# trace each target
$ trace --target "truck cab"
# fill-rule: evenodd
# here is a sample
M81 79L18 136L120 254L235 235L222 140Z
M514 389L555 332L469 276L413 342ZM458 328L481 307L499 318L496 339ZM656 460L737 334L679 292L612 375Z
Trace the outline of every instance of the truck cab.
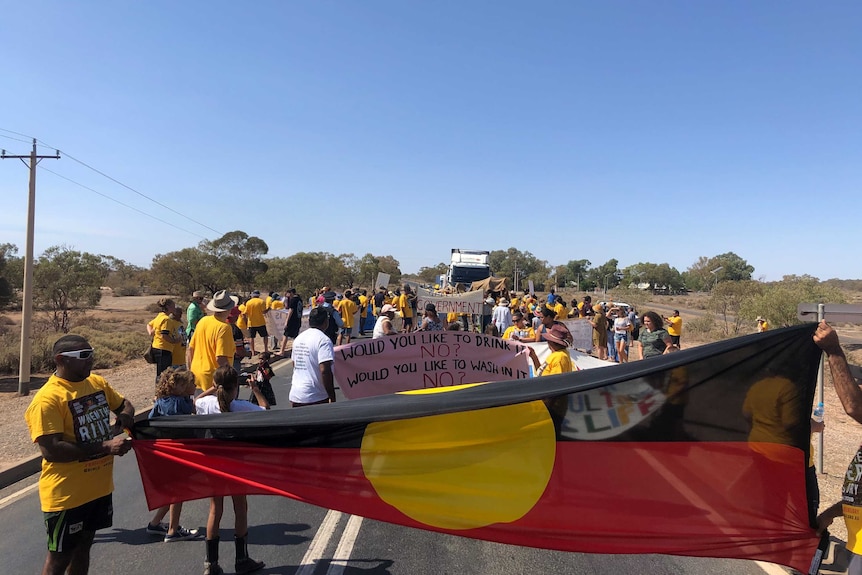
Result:
M459 283L468 285L475 281L480 281L486 279L491 276L491 272L489 264L490 251L456 249L452 249L450 264L447 276L449 285L454 285Z

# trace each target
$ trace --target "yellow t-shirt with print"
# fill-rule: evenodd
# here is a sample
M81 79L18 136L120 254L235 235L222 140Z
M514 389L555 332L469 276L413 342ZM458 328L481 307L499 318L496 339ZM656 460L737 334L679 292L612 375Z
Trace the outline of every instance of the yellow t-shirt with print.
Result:
M413 318L414 316L412 308L410 305L408 296L404 293L402 293L399 299L399 310L403 318Z
M196 387L204 391L213 386L213 375L218 367L217 356L224 356L228 358L230 364L233 360L236 349L231 326L227 323L213 316L208 316L200 320L190 342L190 347L194 349L190 369L195 375Z
M78 444L97 443L112 439L113 433L110 424L110 414L122 406L124 398L118 393L100 376L93 374L79 382L71 382L54 375L36 393L24 415L31 437L34 442L41 436L61 434L64 441ZM113 491L113 456L99 455L87 459L70 462L50 462L43 459L39 485L40 500L43 512L54 512L74 508L109 494Z
M512 335L518 334L520 338L526 337L535 339L535 331L530 325L522 329L514 325L507 328L502 335L502 339L512 339Z
M248 327L253 328L264 326L266 322L264 315L266 308L266 304L264 300L258 297L252 297L245 303L246 309L245 313L247 317Z
M163 312L161 312L148 324L154 328L152 347L159 349L173 352L175 344L167 340L161 332L166 331L171 335L176 335L178 329L181 324Z
M541 375L544 376L572 372L573 368L571 358L567 350L563 349L552 352L548 357L546 361L546 366Z
M856 554L862 554L862 538L860 534L862 530L862 490L859 485L862 481L862 447L860 447L851 461L847 469L842 489L843 514L848 533L847 550Z

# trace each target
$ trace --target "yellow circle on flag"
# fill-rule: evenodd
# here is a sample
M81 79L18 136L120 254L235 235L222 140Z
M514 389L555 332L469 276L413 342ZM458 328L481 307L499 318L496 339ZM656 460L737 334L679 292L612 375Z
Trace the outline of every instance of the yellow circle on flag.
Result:
M378 422L367 425L361 447L361 459L364 472L381 499L416 521L433 527L462 530L515 521L527 513L542 496L553 470L556 444L554 425L544 402L537 402L388 422Z

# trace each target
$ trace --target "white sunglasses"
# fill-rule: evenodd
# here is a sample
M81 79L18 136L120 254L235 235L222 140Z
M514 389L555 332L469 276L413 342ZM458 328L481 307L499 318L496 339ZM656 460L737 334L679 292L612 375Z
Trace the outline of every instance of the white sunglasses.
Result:
M69 357L77 359L88 359L92 357L94 353L94 349L84 349L82 350L63 352L57 354L65 357Z

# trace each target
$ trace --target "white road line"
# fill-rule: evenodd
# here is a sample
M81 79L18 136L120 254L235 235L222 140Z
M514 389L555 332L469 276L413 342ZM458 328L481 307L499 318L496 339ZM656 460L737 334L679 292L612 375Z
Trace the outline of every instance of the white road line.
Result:
M15 500L38 488L38 482L31 485L7 496L0 500L0 509L4 508Z
M326 515L302 560L300 566L294 575L311 575L315 569L318 561L322 559L327 546L340 520L342 513L333 510L329 510Z
M352 552L363 518L352 514L349 519L326 575L342 575L351 557Z

